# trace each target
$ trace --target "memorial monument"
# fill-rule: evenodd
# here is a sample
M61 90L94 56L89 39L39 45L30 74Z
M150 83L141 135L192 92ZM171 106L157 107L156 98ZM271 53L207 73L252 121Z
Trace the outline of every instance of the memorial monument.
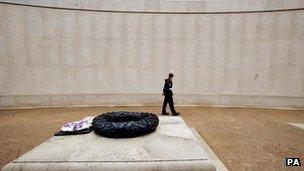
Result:
M164 170L205 170L207 171L216 170L215 165L209 157L206 151L201 145L194 133L190 130L181 117L160 116L159 119L156 115L147 113L115 113L101 115L95 118L93 122L94 132L88 134L64 136L55 136L8 164L1 170L6 171L17 171L21 170L25 171L36 170L42 171L81 170L88 170L92 171L97 170ZM123 129L127 130L124 126L132 125L130 130L142 136L135 137L133 133L131 138L127 138L127 134L118 134L114 131L106 130L112 134L104 134L100 132L95 133L100 127L96 128L96 125L101 125L101 119L105 125L115 125L115 129ZM142 129L144 124L150 128L146 135L141 132L135 132ZM136 125L139 129L135 129ZM125 119L129 121L124 122Z

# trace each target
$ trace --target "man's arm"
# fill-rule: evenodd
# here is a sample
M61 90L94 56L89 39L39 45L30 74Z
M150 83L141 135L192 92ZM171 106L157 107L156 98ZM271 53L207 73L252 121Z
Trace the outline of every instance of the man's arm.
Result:
M167 81L165 81L163 89L163 94L166 94L167 93L169 89L169 85Z

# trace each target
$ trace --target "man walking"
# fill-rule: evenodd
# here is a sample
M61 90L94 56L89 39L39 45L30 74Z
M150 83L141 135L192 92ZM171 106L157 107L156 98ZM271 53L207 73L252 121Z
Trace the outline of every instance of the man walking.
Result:
M165 96L162 109L162 115L168 115L170 114L166 112L166 107L168 102L170 107L170 108L173 115L174 116L176 116L180 114L181 113L176 112L174 108L173 95L172 89L173 85L172 80L174 75L173 74L171 70L167 79L165 79L165 81L163 89L163 95Z

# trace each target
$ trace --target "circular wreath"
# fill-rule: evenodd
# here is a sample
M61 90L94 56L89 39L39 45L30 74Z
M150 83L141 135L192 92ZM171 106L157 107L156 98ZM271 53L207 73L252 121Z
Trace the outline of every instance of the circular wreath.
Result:
M157 125L158 127L159 120L156 114L151 113L135 112L131 112L121 111L119 112L110 112L102 114L94 118L92 123L92 127L95 132L100 135L105 137L116 138L125 138L134 137L150 133L156 130Z

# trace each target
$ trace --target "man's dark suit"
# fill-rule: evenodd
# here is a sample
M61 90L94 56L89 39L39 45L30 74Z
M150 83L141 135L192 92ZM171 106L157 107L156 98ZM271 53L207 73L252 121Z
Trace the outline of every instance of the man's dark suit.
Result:
M165 81L163 89L163 93L165 97L164 100L162 110L162 114L166 114L166 108L168 102L172 113L172 114L176 114L177 113L174 108L173 95L172 89L173 85L172 81L169 79L165 79Z

